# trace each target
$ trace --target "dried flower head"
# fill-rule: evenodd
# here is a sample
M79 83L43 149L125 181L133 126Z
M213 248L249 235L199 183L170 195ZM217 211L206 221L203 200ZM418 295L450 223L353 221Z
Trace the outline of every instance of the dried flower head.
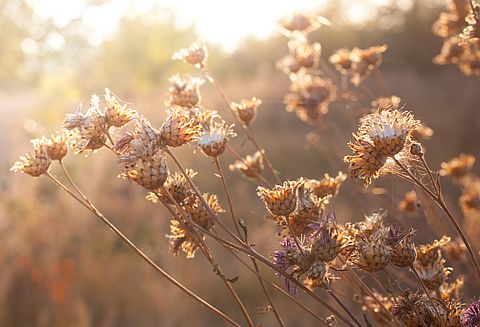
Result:
M326 263L320 260L316 260L312 262L312 263L306 273L306 277L303 282L306 286L312 289L324 286L328 284L329 278L328 271L328 267Z
M254 97L248 100L243 100L239 103L232 102L231 106L237 117L244 125L248 125L255 119L258 106L261 106L262 101Z
M105 99L106 103L105 114L107 125L115 127L121 127L125 125L133 119L137 115L136 111L131 109L125 104L121 105L119 101L111 92L107 87L105 90Z
M315 17L310 14L304 13L294 13L285 19L281 24L282 31L289 37L292 33L298 33L307 34L312 31L316 30L320 25L319 20Z
M179 221L173 218L170 222L170 230L171 234L166 237L170 239L170 251L175 255L179 254L180 249L185 253L187 258L193 258L197 249L199 248L199 246L192 234L195 231L191 230L186 231L185 229Z
M214 194L206 193L202 195L208 207L206 207L198 196L194 196L193 200L186 199L187 204L184 207L184 209L191 217L194 222L199 225L207 229L211 229L214 225L215 221L215 215L217 215L224 212L218 201L218 197Z
M384 233L377 233L367 238L361 238L357 240L355 247L356 252L354 256L354 263L357 267L366 271L373 272L381 270L388 264L390 256L385 242L385 237Z
M476 327L480 325L480 299L474 302L473 302L468 306L465 309L461 314L461 322L463 327Z
M126 170L121 176L130 180L132 180L141 186L147 189L152 190L156 190L160 189L163 185L168 176L168 172L166 164L166 159L162 152L162 154L150 157L142 158L138 159L134 166Z
M431 309L429 304L427 305L428 300L426 296L418 292L413 293L407 290L402 295L397 298L397 301L392 310L393 317L408 327L416 327L422 325L422 320L429 327L432 323L434 318L434 314ZM413 306L415 308L419 316L412 310Z
M56 160L60 161L66 156L68 152L68 148L67 141L70 135L68 131L63 129L59 132L57 132L48 139L46 141L48 157L52 160Z
M296 195L296 191L299 185L298 181L288 181L284 182L282 186L277 185L272 189L268 189L264 187L257 187L257 194L264 202L266 207L271 214L277 216L288 216L295 211L297 203Z
M471 170L476 160L474 156L462 153L457 157L453 158L447 162L443 162L441 165L440 175L445 176L451 176L455 178L461 178L467 175Z
M312 236L313 242L312 240L311 251L312 255L317 259L325 262L329 262L335 259L339 253L341 253L346 247L350 245L350 239L347 232L343 229L331 223L326 223L315 232Z
M168 97L166 101L166 106L177 106L189 108L195 107L199 103L201 99L199 87L204 82L202 79L189 76L182 77L179 75L173 75L169 80L171 84L168 91Z
M419 141L423 139L423 140L427 140L431 138L432 137L434 133L433 129L432 129L423 123L420 123L411 133L412 138L415 140Z
M171 108L172 109L167 109L168 116L166 120L162 125L160 129L160 137L162 142L168 146L177 147L198 139L199 135L201 134L202 126L195 119L190 117L189 113L184 111Z
M439 288L439 292L442 299L445 300L451 300L460 298L460 289L463 287L464 283L464 279L463 277L459 277L454 281L450 283L450 282L443 283Z
M360 120L359 135L367 140L371 141L376 149L385 156L393 156L403 150L406 141L410 134L410 132L414 130L419 123L419 121L415 120L411 112L394 109L389 108L367 115Z
M349 166L349 172L351 177L355 179L362 179L364 182L364 186L369 186L372 180L378 178L381 169L384 165L386 161L386 156L381 153L373 144L363 139L354 133L353 136L356 142L349 142L348 145L351 150L356 154L352 156L345 156L344 160Z
M435 240L432 244L423 245L417 248L417 257L414 263L414 267L420 278L424 283L427 288L435 290L446 281L450 273L451 269L445 267L445 261L440 250L443 245L451 240L447 237L443 237L440 241Z
M176 203L183 204L186 199L193 195L193 191L191 190L190 185L184 174L179 172L174 172L173 174L169 174L162 188L158 192L163 198L166 202L170 204L175 204L171 201L170 196L175 200ZM188 168L185 172L189 177L191 179L196 176L196 172Z
M305 188L306 188L317 197L322 198L326 196L331 196L332 198L336 197L341 186L348 176L342 172L339 172L335 178L330 176L329 174L325 174L321 180L309 179L305 180Z
M408 192L407 192L402 200L399 204L398 208L401 213L411 214L416 213L420 205L420 203L417 197L417 195L415 191L410 191Z
M442 304L435 302L433 304L437 310L436 310L440 315L433 315L434 319L433 326L446 326L450 327L461 326L461 313L463 309L463 305L460 301L456 300L450 300L446 299L448 300L444 300Z
M47 173L48 169L50 165L51 161L48 155L46 142L44 137L40 139L34 139L31 141L33 146L33 151L21 156L19 161L16 161L10 170L16 172L22 172L29 175L33 177L37 177Z
M408 267L412 265L416 258L416 252L415 245L413 242L413 238L414 234L413 230L404 231L397 225L391 225L389 229L387 236L386 241L388 245L388 249L390 256L390 262L394 265L398 267Z
M459 200L461 208L464 214L467 215L480 211L480 182L471 182L473 183L468 183L466 188L461 195Z
M310 44L306 39L302 38L295 38L288 41L289 54L281 59L277 63L277 68L283 71L287 74L295 74L299 72L302 68L307 70L318 66L318 62L321 54L321 45L317 43Z
M480 5L476 4L478 5L474 5L473 10L469 12L465 19L467 26L461 31L460 36L466 40L476 38L480 38Z
M248 177L254 178L260 175L264 168L263 159L263 155L259 150L252 155L248 155L240 160L235 161L233 164L229 165L229 170L236 170Z
M469 55L469 48L461 38L457 36L452 36L444 41L441 49L440 54L433 58L433 62L440 65L452 63L456 64L463 60L464 56Z
M334 54L330 56L329 61L333 64L334 64L336 69L341 73L345 75L348 74L352 66L351 52L350 50L345 48L342 48L337 50Z
M354 63L365 62L370 70L381 65L383 57L383 53L389 48L386 44L380 46L374 46L366 49L362 49L354 48L351 53L352 60Z
M208 156L215 157L221 155L225 151L225 147L227 143L231 138L237 136L233 129L234 124L228 125L226 122L219 118L220 119L211 119L208 125L204 125L202 129L202 133L197 140L197 144L201 149L204 154Z
M208 57L208 51L206 45L202 42L198 41L193 43L187 48L183 48L174 53L172 57L173 60L181 60L198 68L202 68L206 66L206 62Z

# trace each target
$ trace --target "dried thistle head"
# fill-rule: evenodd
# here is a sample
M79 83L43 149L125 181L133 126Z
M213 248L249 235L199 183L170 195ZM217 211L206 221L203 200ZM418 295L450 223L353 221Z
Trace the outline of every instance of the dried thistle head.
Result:
M284 33L289 36L293 33L297 33L306 34L317 29L321 25L318 19L312 15L307 13L302 13L298 12L291 15L286 18L280 25Z
M480 5L478 4L473 6L473 8L465 18L467 25L462 31L460 34L461 37L467 40L476 38L476 39L480 38Z
M228 141L232 138L236 136L236 134L233 129L234 124L228 125L225 121L218 117L218 119L212 118L207 124L203 124L202 129L202 133L198 138L196 142L204 154L208 156L215 157L221 155L225 151L225 147Z
M187 258L193 258L197 249L200 248L194 237L192 237L193 230L187 231L177 219L171 219L170 222L170 233L172 234L167 235L167 238L170 239L170 251L175 255L179 254L180 249L185 253ZM196 236L200 237L199 235Z
M294 212L297 204L296 191L299 185L299 181L288 181L281 185L276 185L273 189L269 189L264 187L257 187L257 195L263 200L266 207L271 214L277 216L288 216Z
M349 166L349 172L351 177L356 180L361 179L363 180L364 186L369 186L372 180L378 178L381 169L385 164L387 157L383 154L371 143L363 139L354 133L353 136L356 142L349 142L347 146L356 154L351 156L345 156L344 160Z
M56 160L60 161L67 155L68 151L68 147L67 142L70 134L67 130L63 129L61 131L57 132L50 137L52 138L46 139L46 143L48 156L51 160Z
M345 75L348 74L352 66L351 50L344 48L342 48L337 50L334 54L330 56L329 60L335 67L339 72Z
M192 196L193 192L190 187L190 185L184 174L179 172L174 172L173 174L169 174L163 186L159 191L159 193L166 202L170 204L174 204L171 199L170 196L172 197L176 203L183 204L186 199ZM191 180L198 173L188 168L185 172Z
M328 266L326 263L320 260L316 260L311 263L309 268L306 272L306 276L303 282L305 285L311 289L318 287L322 287L328 284L329 279Z
M310 44L306 39L302 38L292 38L288 43L289 50L289 54L277 62L277 68L283 71L287 74L294 74L298 73L302 69L310 69L318 66L318 62L321 54L321 45L317 43Z
M197 140L202 130L202 126L186 112L172 108L167 110L168 115L166 121L162 125L159 132L160 137L162 142L168 146L177 147L193 141Z
M461 178L467 175L471 171L474 164L476 160L474 156L466 154L461 153L458 157L453 158L447 162L443 162L441 165L440 176L451 176L457 179Z
M467 215L480 211L480 182L472 182L467 184L465 189L460 197L459 202L460 202L460 206L464 214Z
M441 65L452 63L456 64L463 60L464 57L470 54L469 48L461 38L457 36L452 36L444 41L439 55L438 55L433 58L433 63Z
M448 300L444 300L442 304L435 302L433 304L437 310L436 310L440 315L433 314L434 319L433 324L435 326L443 326L452 327L461 326L461 313L463 310L463 305L460 301L455 299L451 300L447 299Z
M408 290L401 295L397 297L397 300L391 311L393 317L408 327L416 327L422 325L422 320L428 327L433 321L434 317L432 311L427 304L428 300L426 296L418 292L413 293ZM419 317L412 308L413 306L419 314Z
M415 120L411 112L389 108L367 115L360 120L359 133L360 137L361 137L372 142L375 148L382 154L386 156L393 156L404 149L405 143L411 132L416 128L420 121Z
M328 174L325 174L321 180L309 179L305 179L305 188L306 188L317 197L322 198L329 195L333 198L336 197L341 186L347 177L344 173L340 171L336 177L332 177Z
M197 41L193 43L187 48L183 48L174 53L172 57L173 60L180 60L192 65L198 68L203 68L206 66L206 62L208 57L208 51L206 46L204 42Z
M356 251L354 255L353 261L355 265L359 268L369 272L373 272L381 270L386 267L389 261L390 257L385 241L385 233L376 233L367 238L360 238L356 241L355 248Z
M325 262L329 262L335 259L339 253L341 253L346 247L350 245L351 240L346 230L342 228L337 228L339 227L332 223L326 223L318 229L319 230L312 235L313 240L311 247L311 252L313 256L317 259Z
M256 115L257 108L261 105L262 101L254 97L250 99L242 100L238 103L232 102L231 106L237 117L243 124L247 126L255 119Z
M201 79L188 76L173 75L169 80L171 85L168 90L168 97L166 101L166 106L178 106L188 108L194 107L199 103L201 99L199 87L204 81Z
M411 191L407 192L402 200L399 204L398 208L401 213L409 214L413 214L416 213L420 205L420 203L417 197L417 195L415 191Z
M263 155L259 150L252 155L248 155L240 160L235 161L233 164L229 165L229 169L233 171L236 170L248 177L255 178L263 172L264 166L263 159Z
M461 322L463 327L475 327L479 325L480 323L480 299L473 302L468 306L465 308L461 314Z
M452 269L445 267L445 260L442 255L440 248L451 239L447 237L443 237L440 241L435 240L432 244L423 245L417 248L417 257L413 265L419 276L427 288L435 290L446 281Z
M157 190L161 188L166 180L168 175L168 170L166 164L166 159L163 153L151 157L147 157L138 159L133 167L128 168L120 175L123 177L133 181L143 187L149 190Z
M354 48L351 53L352 61L355 63L365 62L370 70L374 69L376 67L380 66L383 58L383 54L389 47L385 44L378 46L374 46L366 49L362 49Z
M20 160L15 162L10 171L18 172L22 172L29 175L33 177L37 177L47 173L50 165L51 161L48 155L46 141L44 137L39 139L34 139L31 141L33 146L33 151L25 154L25 155L20 157Z
M219 204L217 195L213 194L204 193L202 196L208 206L207 208L198 196L193 196L193 199L190 200L188 199L184 201L188 203L184 207L184 209L191 217L194 222L203 227L207 229L211 229L214 225L215 221L215 215L217 215L224 212L223 208Z
M459 299L460 297L460 291L464 284L464 277L460 277L455 280L456 281L450 282L446 282L442 284L439 288L439 292L442 299L444 300L448 300Z
M408 267L412 265L416 258L416 252L415 245L413 242L414 231L412 229L404 231L397 225L391 225L389 229L386 239L388 245L388 249L390 256L390 262L394 265L398 267Z
M107 125L115 127L121 127L125 125L133 119L137 115L136 111L131 109L125 104L120 104L119 100L115 97L107 87L105 90L105 99L106 103L105 114Z

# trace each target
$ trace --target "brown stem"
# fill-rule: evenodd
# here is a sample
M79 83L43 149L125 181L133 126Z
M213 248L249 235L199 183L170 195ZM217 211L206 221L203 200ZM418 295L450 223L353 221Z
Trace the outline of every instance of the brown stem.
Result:
M361 323L359 322L351 312L342 302L336 295L334 291L329 287L327 287L327 291L332 297L342 308L359 327L362 327Z
M480 266L478 262L474 251L468 239L464 233L461 227L457 221L453 216L446 204L441 193L435 194L430 190L415 176L410 172L410 170L394 157L392 158L395 162L410 178L415 184L421 187L424 191L428 193L434 202L442 209L449 219L455 228L458 234L461 238L466 247L469 254L470 259L473 265L477 275L477 276L480 281Z
M47 176L63 190L98 217L105 224L124 242L148 264L169 281L189 296L194 299L230 324L239 327L241 326L228 316L218 309L207 302L183 285L161 268L152 260L115 226L100 212L94 207L84 202L64 185L54 176L51 173L47 172Z

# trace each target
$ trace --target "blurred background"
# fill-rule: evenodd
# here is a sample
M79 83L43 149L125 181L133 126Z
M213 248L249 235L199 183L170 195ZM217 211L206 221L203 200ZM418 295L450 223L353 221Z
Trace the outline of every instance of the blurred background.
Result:
M381 68L388 86L416 116L434 130L434 136L424 144L433 169L438 169L441 163L462 152L479 156L480 104L478 76L465 76L454 66L435 66L431 60L440 51L442 40L431 32L431 26L447 3L435 0L254 1L92 0L0 0L0 152L0 326L192 326L223 325L221 321L158 276L91 215L45 178L35 178L7 171L16 159L30 148L29 139L43 135L49 135L60 127L66 113L73 112L79 103L89 104L90 94L103 94L105 86L158 126L166 116L164 102L168 85L168 77L177 72L196 72L193 68L170 58L174 52L198 39L206 40L209 51L208 66L232 101L254 96L263 100L254 128L275 166L285 178L307 177L320 179L324 173L336 174L347 169L341 158L348 153L347 143L361 113L343 104L333 104L325 121L326 128L315 146L308 145L305 138L314 129L284 109L283 98L289 87L288 77L276 69L275 63L288 52L285 38L278 32L277 23L282 17L300 9L318 13L333 22L310 34L310 40L322 44L322 57L326 60L338 47L367 47L384 43L389 45ZM117 177L115 158L105 150L87 157L70 155L66 160L67 166L81 187L103 213L169 272L211 302L241 321L240 314L206 261L199 255L189 260L169 254L167 238L169 214L161 207L145 200L144 190ZM357 220L381 207L390 211L389 221L396 219L419 230L419 239L429 242L435 237L428 233L422 218L403 216L397 212L397 204L411 188L397 178L385 177L375 183L376 195L350 180L346 181L335 203L338 221ZM256 184L225 168L235 159L227 153L221 157L235 201L236 211L248 224L251 240L267 255L278 248L277 227L264 217L265 211L255 192ZM221 249L213 245L220 264L228 276L241 276L235 286L258 322L267 327L275 323L272 313L261 313L266 303L254 276L236 263ZM226 203L211 160L191 147L178 151L183 164L200 172L196 180L203 192L218 193L224 208ZM286 316L287 326L314 325L309 316L275 292L274 299ZM202 102L206 108L218 110L228 121L233 119L211 84L201 87ZM448 200L459 217L458 200L460 190L449 181L445 181ZM233 145L242 155L254 152L239 128ZM372 75L364 83L373 93L381 95L382 89ZM324 309L301 295L298 296L322 316L328 315ZM348 289L339 288L340 297L348 304L352 297ZM369 109L370 96L359 97L359 105ZM445 219L440 213L430 217L435 221ZM451 232L447 223L437 233ZM276 280L271 271L263 268L263 273Z

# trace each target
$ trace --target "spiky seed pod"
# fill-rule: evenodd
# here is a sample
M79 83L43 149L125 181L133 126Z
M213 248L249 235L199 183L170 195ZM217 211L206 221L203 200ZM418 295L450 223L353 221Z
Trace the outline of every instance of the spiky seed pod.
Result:
M273 189L269 189L262 187L257 187L257 194L264 202L266 207L271 214L277 216L288 216L295 211L297 202L296 195L296 190L300 184L296 181L286 181L282 186L276 185Z
M413 234L409 234L403 238L400 242L395 245L388 247L390 258L390 262L394 265L398 267L408 267L412 265L415 260L416 256L416 251L414 243L412 242Z
M59 132L57 132L48 139L46 141L48 157L52 160L56 160L60 161L67 155L68 151L67 139L69 134L66 130L63 129Z
M394 306L391 311L392 315L399 321L407 327L415 327L422 326L422 320L429 327L433 321L433 315L430 309L426 304L428 300L425 295L418 292L412 293L410 291L406 291L398 297L396 302ZM412 308L413 306L418 313L419 317Z
M480 325L480 299L470 304L461 314L461 322L463 327L476 327Z
M115 127L121 127L125 125L133 119L137 115L136 111L131 109L126 105L121 105L117 98L116 98L107 87L105 90L105 99L106 103L105 114L107 125Z
M385 244L383 237L378 237L365 241L361 240L357 242L356 248L358 252L355 261L356 266L366 271L373 272L381 270L388 264L389 260L389 253Z
M304 281L305 285L312 289L316 287L322 287L328 283L328 267L326 263L319 260L317 260L312 263L310 267L306 273L306 277Z
M170 194L177 203L182 204L186 198L192 195L192 191L189 183L186 178L181 172L175 172L169 175L164 183L164 187L160 189L159 193L164 196L164 198L168 203L173 204L171 200L166 191ZM185 173L192 179L197 173L190 169L187 169Z
M435 240L432 244L423 245L417 248L417 257L414 263L414 267L420 278L424 283L427 288L435 290L446 281L452 269L445 267L445 260L442 255L440 248L451 239L448 237L443 237L440 241Z
M202 130L202 126L194 119L189 117L188 113L173 109L168 109L168 116L165 122L161 126L159 134L162 142L168 146L177 147L185 144L189 142L197 140Z
M254 178L261 174L264 169L263 156L262 152L258 151L251 155L247 155L244 159L235 161L233 164L229 165L229 169L233 171L235 170L239 171L243 174L248 177Z
M329 174L325 174L321 180L309 179L305 180L305 188L309 189L316 197L322 198L329 195L333 197L333 199L337 195L341 185L345 181L347 176L343 172L339 172L335 178L330 176Z
M143 158L138 159L138 160L133 168L128 170L123 176L131 180L132 180L141 186L147 189L152 190L156 190L160 189L163 185L168 176L168 172L166 164L166 157L162 154L151 157Z
M442 255L440 249L444 246L449 242L450 242L451 238L447 236L443 236L440 240L434 240L431 244L427 244L419 246L417 250L417 256L416 260L418 264L426 266L442 258Z
M313 256L317 259L325 262L329 262L335 259L340 252L348 245L349 241L348 235L344 230L340 230L335 226L331 224L327 224L321 227L316 235L311 247L311 252Z
M209 229L214 226L215 218L211 212L217 215L218 214L224 212L218 201L218 197L214 194L210 195L206 193L202 195L209 208L208 209L196 195L191 202L184 206L184 210L189 214L194 222L203 227Z
M374 145L369 142L364 140L357 135L354 134L355 143L351 142L348 143L349 148L356 154L352 156L345 156L344 160L349 166L349 171L352 178L357 179L362 179L364 182L364 186L370 185L371 181L379 176L381 168L383 167L386 161L386 156L381 153Z
M33 146L33 151L21 156L19 161L16 161L10 170L16 172L22 172L29 175L33 177L37 177L43 175L48 171L51 161L48 155L47 150L47 146L45 142L45 137L40 139L35 139L31 141Z
M232 138L236 136L236 134L233 129L234 125L228 125L225 121L221 120L222 121L216 121L211 123L208 129L202 131L204 132L199 137L197 141L198 146L199 146L204 154L211 157L216 157L220 155L225 151L225 147L228 141Z
M254 120L256 116L257 108L261 105L262 101L254 97L250 99L242 100L238 103L232 102L231 106L237 117L244 125L248 125Z
M474 164L476 160L474 156L462 153L457 157L453 158L447 162L443 162L441 165L440 175L445 176L450 176L454 178L461 178L467 175L471 171Z
M384 110L375 112L364 117L360 120L359 135L360 137L371 141L376 149L382 154L386 156L393 156L403 150L406 140L412 130L414 130L419 123L409 111L401 111L389 108Z
M173 75L169 80L171 84L168 91L168 98L166 102L167 106L177 106L189 108L193 108L200 102L201 98L199 88L200 85L203 84L203 80L198 78L188 77L181 77L178 75Z
M172 219L170 222L170 230L171 234L166 237L170 239L170 251L175 255L179 254L180 249L185 253L187 258L193 258L196 251L199 247L198 243L194 241L191 235L192 231L186 231L177 219Z
M434 301L433 304L436 308L439 315L436 315L433 307L430 305L433 315L433 326L437 326L454 327L462 326L461 323L461 313L463 309L463 305L460 301L456 300L443 300L444 304L441 304Z
M208 57L208 51L206 45L202 42L198 41L191 44L188 48L184 48L179 50L173 54L172 59L175 60L181 60L198 68L202 68L206 66L206 62Z

